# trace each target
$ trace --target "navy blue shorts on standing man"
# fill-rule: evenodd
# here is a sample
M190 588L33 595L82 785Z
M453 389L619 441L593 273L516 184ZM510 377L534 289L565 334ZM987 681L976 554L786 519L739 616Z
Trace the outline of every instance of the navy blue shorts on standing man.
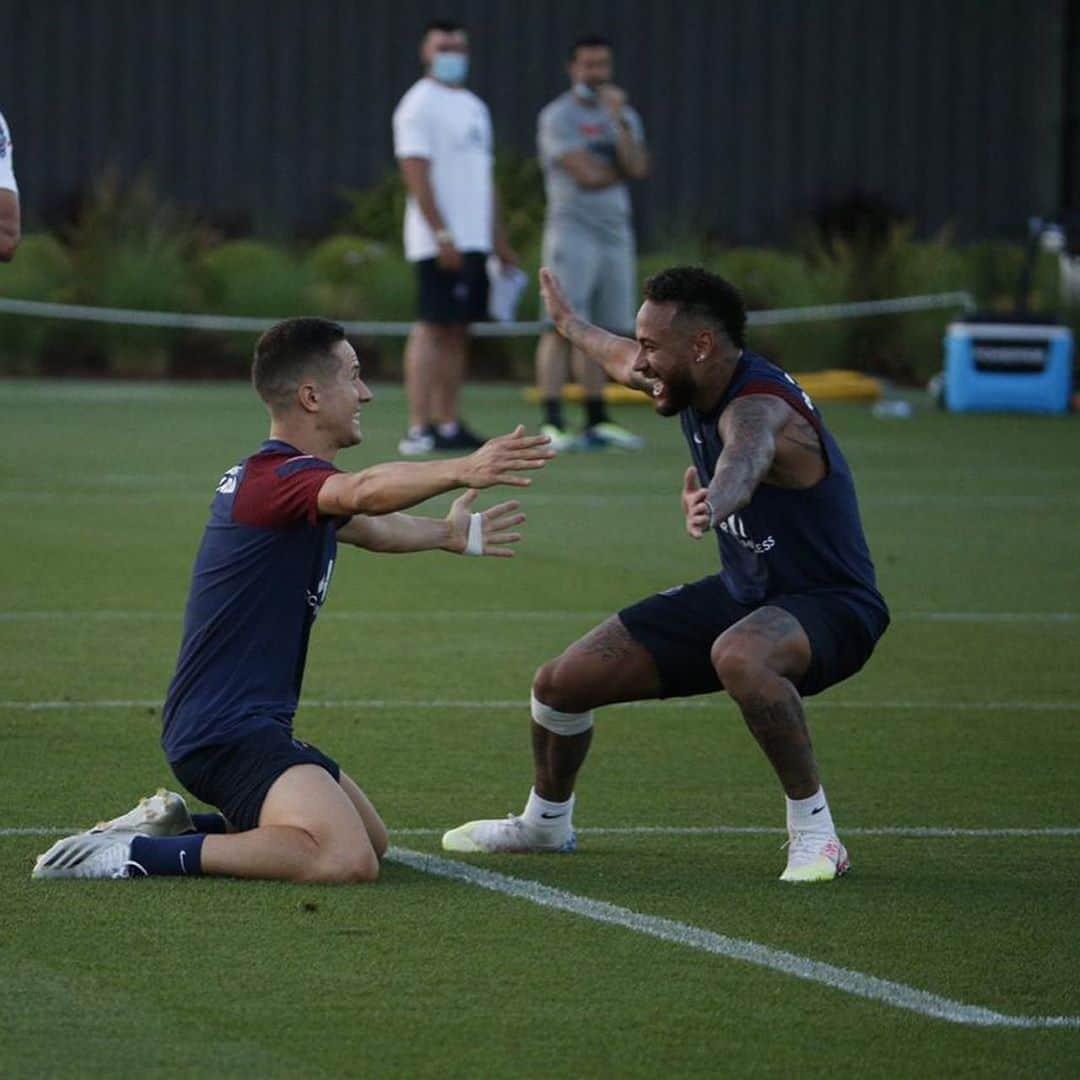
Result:
M866 663L890 619L878 599L856 588L820 588L803 593L771 597L762 604L746 605L734 600L719 573L657 594L621 610L618 615L631 636L651 654L660 675L662 698L692 696L723 690L711 659L712 644L724 631L760 607L771 606L786 610L799 622L811 643L811 665L795 687L803 697L814 695L856 673Z
M434 257L415 262L418 287L418 316L421 322L448 325L462 325L485 320L487 315L489 285L486 267L487 253L471 251L462 254L462 268L458 271L449 271L442 268Z
M315 747L295 738L286 726L277 722L270 723L234 741L196 749L172 766L174 773L185 788L199 799L218 809L235 829L243 831L257 828L263 803L271 786L286 771L295 765L313 764L324 768L336 781L340 781L340 766Z

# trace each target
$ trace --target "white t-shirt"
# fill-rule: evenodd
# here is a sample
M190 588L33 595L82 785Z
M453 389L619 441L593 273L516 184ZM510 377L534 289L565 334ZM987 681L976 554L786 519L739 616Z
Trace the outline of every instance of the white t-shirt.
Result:
M431 183L436 203L459 251L489 252L492 247L493 183L493 140L490 113L484 102L466 88L451 88L426 76L409 88L393 113L394 150L396 158L419 157L429 160ZM438 247L431 229L412 196L408 196L404 224L404 243L407 260L416 261L437 256Z
M13 170L13 147L7 123L2 114L0 114L0 189L6 189L18 193L18 189Z

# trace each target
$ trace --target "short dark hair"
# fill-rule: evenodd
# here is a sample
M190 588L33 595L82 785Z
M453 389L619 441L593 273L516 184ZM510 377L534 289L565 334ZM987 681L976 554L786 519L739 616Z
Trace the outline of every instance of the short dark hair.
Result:
M449 33L464 31L464 26L459 22L455 20L443 18L436 18L429 21L425 26L422 33L422 40L426 38L431 32L437 31Z
M309 375L324 378L332 376L340 362L330 351L347 336L341 324L317 317L299 317L284 320L262 334L256 343L252 371L253 388L272 410L287 406L304 376Z
M601 47L612 48L611 42L606 38L598 34L586 34L578 37L569 48L568 55L568 60L572 62L576 59L577 51L582 48Z
M745 344L746 310L742 296L735 287L722 278L700 267L688 266L678 266L666 269L647 279L644 288L644 298L655 303L671 302L679 306L678 317L687 316L702 318L721 326L736 348L743 348Z

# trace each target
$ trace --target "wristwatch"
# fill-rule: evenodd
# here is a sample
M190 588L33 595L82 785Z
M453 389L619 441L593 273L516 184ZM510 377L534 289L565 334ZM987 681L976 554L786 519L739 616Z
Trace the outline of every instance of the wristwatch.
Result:
M442 246L447 245L452 246L454 242L452 233L446 227L438 230L434 232L434 237L438 245Z

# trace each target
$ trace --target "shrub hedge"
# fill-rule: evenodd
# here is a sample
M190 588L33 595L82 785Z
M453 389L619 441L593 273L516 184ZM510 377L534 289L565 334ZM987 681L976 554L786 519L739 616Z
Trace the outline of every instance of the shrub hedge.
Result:
M369 193L353 193L344 229L305 250L258 240L226 240L169 210L143 180L126 193L106 176L78 226L64 239L41 233L26 235L14 261L0 268L0 295L27 299L80 302L110 307L208 312L273 317L305 312L343 319L408 321L414 312L414 278L390 229L400 207L400 187L392 177ZM944 235L930 241L914 239L908 225L896 224L873 246L831 238L827 246L814 240L795 250L737 248L714 250L693 239L639 256L640 278L677 263L703 264L738 284L750 309L804 306L965 289L973 293L982 309L1010 311L1026 256L1022 246L990 241L961 248ZM0 375L80 370L134 376L239 376L246 372L253 335L196 333L66 322L0 314ZM956 312L937 311L867 319L801 323L751 329L751 344L795 371L848 366L920 383L941 367L943 326ZM524 162L502 162L503 181L517 192L511 218L525 269L533 276L539 262L537 231L543 212L535 175ZM476 372L530 378L532 343L527 338L477 341ZM1045 254L1039 258L1031 289L1031 309L1053 311L1058 306L1057 258ZM379 339L361 343L370 373L387 376L399 373L401 340ZM527 290L519 317L537 317L536 290ZM1065 313L1080 332L1080 310Z

